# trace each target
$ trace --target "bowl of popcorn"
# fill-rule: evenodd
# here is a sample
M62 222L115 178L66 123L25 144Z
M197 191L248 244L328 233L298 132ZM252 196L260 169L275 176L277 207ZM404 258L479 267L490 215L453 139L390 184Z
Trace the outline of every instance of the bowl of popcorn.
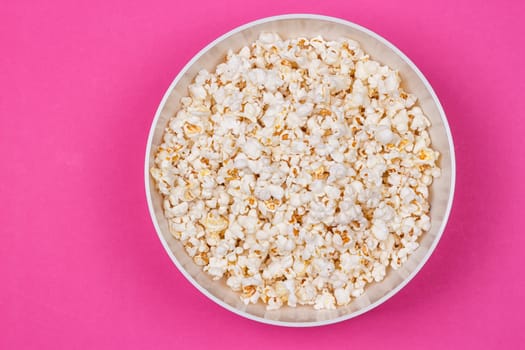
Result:
M392 296L410 281L432 254L444 230L452 204L455 179L454 148L446 116L431 86L414 64L394 46L373 32L345 20L315 15L287 15L262 19L237 28L215 40L196 55L181 71L166 92L153 121L146 150L145 177L148 206L159 238L174 263L188 280L205 295L228 310L257 321L284 326L318 326L346 320L372 309Z

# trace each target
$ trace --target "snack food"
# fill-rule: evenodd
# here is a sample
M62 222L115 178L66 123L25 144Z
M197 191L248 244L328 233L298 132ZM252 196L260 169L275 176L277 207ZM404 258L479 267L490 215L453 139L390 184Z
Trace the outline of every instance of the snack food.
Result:
M170 121L151 171L164 198L164 207L171 233L184 244L189 255L215 279L225 278L227 286L239 292L245 303L263 301L271 309L286 305L308 304L320 309L344 305L363 293L366 283L383 280L388 266L398 268L417 247L417 238L430 227L428 193L433 177L440 175L436 164L439 154L431 148L427 130L430 123L416 103L416 98L401 89L398 73L372 60L350 39L327 41L320 37L283 40L275 33L263 33L255 43L235 53L229 52L225 61L212 73L201 71L189 88L189 96L181 100L181 109Z

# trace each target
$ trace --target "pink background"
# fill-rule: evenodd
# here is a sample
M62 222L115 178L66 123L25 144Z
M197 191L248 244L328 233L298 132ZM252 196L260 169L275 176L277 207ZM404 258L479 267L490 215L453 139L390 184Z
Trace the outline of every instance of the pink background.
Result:
M282 0L249 4L241 0L219 1L32 1L6 0L0 8L0 156L2 160L0 226L0 349L163 349L184 348L303 349L380 348L523 348L525 339L524 214L525 124L524 3L520 1L475 1L440 0L431 5L420 1L301 1ZM434 255L416 278L394 298L361 317L331 326L312 329L286 329L255 323L226 311L203 296L176 270L159 242L147 211L143 185L143 161L148 129L163 93L182 66L209 41L239 25L265 16L297 12L321 13L347 19L372 29L395 44L419 66L434 87L449 118L457 152L457 191L449 225Z

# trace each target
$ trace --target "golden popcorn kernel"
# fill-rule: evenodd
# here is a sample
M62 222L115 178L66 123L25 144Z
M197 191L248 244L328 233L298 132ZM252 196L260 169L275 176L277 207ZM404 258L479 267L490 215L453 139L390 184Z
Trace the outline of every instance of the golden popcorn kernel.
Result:
M366 150L363 148L359 148L357 152L360 157L365 158L367 155Z
M304 39L300 39L297 43L297 46L301 48L301 49L305 49L309 46Z
M232 168L227 171L228 177L225 178L225 180L230 181L236 180L240 179L237 168Z
M297 223L301 225L302 223L303 215L299 215L297 212L297 210L295 210L290 221L291 224L293 224Z
M203 266L208 264L209 262L209 258L206 252L201 252L193 258L194 262L198 265Z
M431 156L430 153L424 150L421 150L418 155L418 158L421 160L429 160Z
M263 303L267 304L269 299L269 298L266 294L262 294L260 297L260 299Z
M406 139L402 139L399 143L398 145L398 149L401 150L410 142Z
M176 154L171 157L169 157L169 160L171 160L172 165L176 165L176 163L180 160L180 156L177 154Z
M431 168L432 167L428 164L423 164L418 166L419 171L422 173Z
M328 109L322 108L319 112L320 115L324 117L327 116L331 115L333 113Z
M366 267L370 266L369 265L369 261L366 259L360 259L360 264Z
M243 286L242 289L242 293L244 298L248 298L254 295L256 291L256 287L252 285L248 285L250 286Z
M338 234L341 238L343 242L343 244L350 242L350 238L348 237L348 233L349 232L345 231L334 230L334 233Z
M246 81L242 80L241 80L234 85L238 88L240 89L238 90L242 90L247 86Z
M361 223L359 221L355 220L354 220L350 223L350 227L355 230L360 230L362 227Z
M217 234L224 232L228 227L229 222L225 217L221 216L215 216L210 213L209 212L207 216L203 221L202 219L202 224L203 224L207 232Z
M313 171L312 176L315 179L319 179L324 180L328 178L329 176L329 172L327 171L326 170L324 166L320 166L315 170Z
M374 89L369 89L368 94L369 98L378 99L379 97L379 93L377 89L378 88L372 88Z
M286 66L291 68L296 69L298 68L298 64L296 62L287 60L288 59L284 59L282 60L281 61L281 65Z
M279 200L273 198L265 201L264 202L264 203L268 209L268 210L273 211L281 204Z
M201 132L202 130L202 128L200 126L196 125L186 122L183 127L186 134L191 135L197 134Z

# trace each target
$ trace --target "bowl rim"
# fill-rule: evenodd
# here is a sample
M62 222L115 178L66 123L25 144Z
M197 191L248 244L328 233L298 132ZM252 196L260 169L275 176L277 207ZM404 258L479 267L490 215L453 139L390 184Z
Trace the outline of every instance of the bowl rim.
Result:
M246 23L231 30L215 39L203 48L183 67L169 86L160 102L151 125L148 137L145 158L145 191L149 212L159 239L170 258L185 278L204 295L222 307L240 316L262 323L276 326L297 327L314 327L338 323L361 315L377 307L396 294L414 278L426 263L434 251L442 236L448 221L454 198L456 175L456 163L453 139L446 115L438 98L430 84L424 75L419 69L400 49L378 34L362 26L347 20L330 16L314 14L293 13L289 14L266 17ZM177 259L168 245L161 232L160 226L156 218L151 193L149 167L153 136L161 113L169 96L182 77L194 63L214 46L233 35L254 26L269 22L289 19L304 19L328 21L348 26L369 35L382 43L397 54L417 75L429 92L437 108L443 123L447 137L451 162L451 181L448 199L443 219L436 236L422 260L408 276L394 288L376 301L354 312L331 319L318 321L298 322L283 321L268 319L254 315L234 307L209 292L191 276Z

